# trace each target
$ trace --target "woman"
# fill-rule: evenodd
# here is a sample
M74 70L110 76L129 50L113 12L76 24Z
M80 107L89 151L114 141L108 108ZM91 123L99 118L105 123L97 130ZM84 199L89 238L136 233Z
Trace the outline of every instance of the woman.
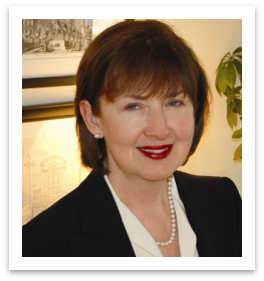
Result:
M177 171L195 151L202 135L209 111L209 88L205 74L195 55L185 42L180 38L166 25L157 21L126 21L110 27L93 40L86 51L80 63L77 75L77 91L75 99L76 125L83 165L93 169L90 175L72 192L23 227L23 256L193 256L242 256L241 221L241 199L233 182L227 178L196 176Z

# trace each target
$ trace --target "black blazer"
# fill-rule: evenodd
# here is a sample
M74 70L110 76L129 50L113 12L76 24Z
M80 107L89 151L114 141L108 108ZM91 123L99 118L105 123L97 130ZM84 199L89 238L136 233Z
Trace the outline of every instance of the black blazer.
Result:
M77 188L22 227L22 256L43 257L77 256L82 257L126 257L135 256L134 252L113 197L102 176L92 172ZM231 257L242 256L242 204L240 196L234 183L228 178L196 176L177 171L174 175L177 183L179 194L185 207L188 219L197 237L197 248L200 257Z

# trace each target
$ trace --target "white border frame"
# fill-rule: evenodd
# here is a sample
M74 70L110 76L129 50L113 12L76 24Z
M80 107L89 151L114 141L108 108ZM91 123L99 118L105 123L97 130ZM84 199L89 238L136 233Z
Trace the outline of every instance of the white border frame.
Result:
M142 258L138 259L132 258L34 258L21 258L21 211L22 202L21 197L16 195L21 193L22 166L16 163L22 163L22 143L17 142L17 136L22 135L22 126L20 122L21 106L20 102L9 102L9 144L12 148L9 152L9 171L13 171L9 175L9 270L19 270L42 269L67 270L71 269L78 270L133 270L137 269L148 270L227 270L255 270L255 207L255 190L254 177L251 172L255 170L254 138L255 124L253 111L255 107L255 62L254 58L255 54L255 6L209 6L134 6L130 7L102 6L78 7L66 6L58 6L56 12L63 10L63 18L71 17L75 15L83 17L89 17L89 13L98 18L112 16L117 18L122 11L122 17L131 18L150 18L154 19L165 18L177 18L181 19L198 18L227 18L231 19L238 18L243 19L243 30L244 66L243 71L245 77L243 87L245 92L252 93L243 97L246 101L244 103L248 118L244 118L244 127L247 132L243 140L245 144L243 152L243 184L247 187L243 191L243 197L246 215L243 219L244 226L243 237L243 258L203 258L199 259L187 258L182 259L174 258L165 259L161 258L154 259ZM54 7L44 6L9 6L9 65L9 93L16 94L20 92L21 68L20 63L21 51L17 52L16 40L22 32L16 27L21 25L21 18L31 18L32 14L36 17L41 17L44 11L53 16Z

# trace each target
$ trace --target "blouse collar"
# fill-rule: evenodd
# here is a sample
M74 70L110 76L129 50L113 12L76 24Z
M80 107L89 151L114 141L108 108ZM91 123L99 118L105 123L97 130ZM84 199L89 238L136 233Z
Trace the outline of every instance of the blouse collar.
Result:
M147 230L132 212L119 198L113 188L106 174L104 178L114 198L116 204L120 213L123 223L125 227L133 248L137 257L142 256L148 256L161 257L163 256L158 246L153 238ZM180 249L181 253L181 257L189 257L198 256L196 245L196 236L190 225L186 215L183 203L180 198L176 182L173 176L172 185L172 193L174 201L177 217L178 228Z

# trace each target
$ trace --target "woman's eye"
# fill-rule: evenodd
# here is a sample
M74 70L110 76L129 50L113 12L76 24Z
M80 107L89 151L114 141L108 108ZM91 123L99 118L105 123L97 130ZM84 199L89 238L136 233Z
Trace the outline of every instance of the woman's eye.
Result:
M130 104L126 106L126 109L131 110L135 110L139 108L140 107L136 104Z
M169 105L174 107L179 106L183 104L182 101L176 100L178 101L173 101L169 102Z

